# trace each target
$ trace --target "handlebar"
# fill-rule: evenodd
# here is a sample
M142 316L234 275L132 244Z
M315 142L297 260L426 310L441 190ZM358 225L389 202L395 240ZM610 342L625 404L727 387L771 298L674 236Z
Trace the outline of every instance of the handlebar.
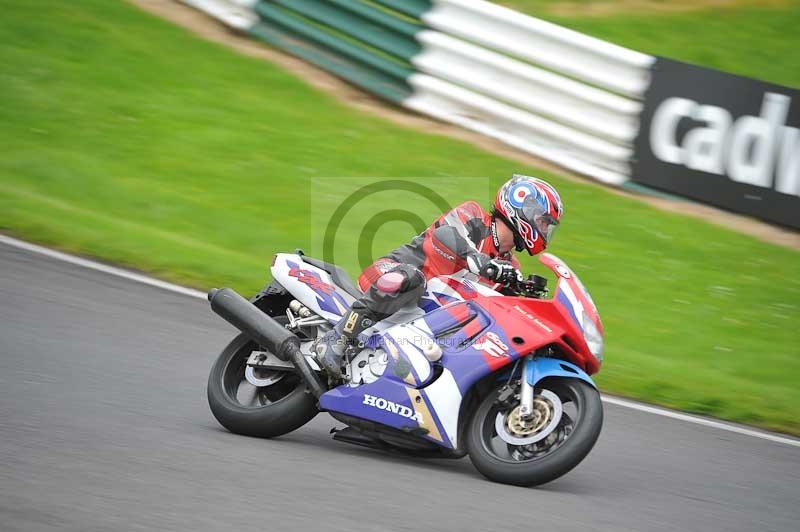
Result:
M543 298L548 295L547 282L547 278L533 274L530 274L528 278L519 281L515 280L507 284L507 287L513 292L524 297Z
M484 276L488 279L493 279L497 276L498 270L499 269L491 265L485 267L485 274Z

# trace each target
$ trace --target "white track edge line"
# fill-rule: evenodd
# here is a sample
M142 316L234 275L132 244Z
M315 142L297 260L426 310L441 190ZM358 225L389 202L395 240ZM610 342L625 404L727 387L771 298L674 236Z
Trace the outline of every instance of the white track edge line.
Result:
M184 295L197 298L206 299L206 294L200 291L163 281L127 270L111 266L76 256L57 251L38 245L26 242L0 234L0 243L35 253L68 263L130 280Z
M606 395L602 395L603 402L610 404L683 421L731 432L750 436L774 442L797 447L800 447L800 440L773 433L748 428L688 414L613 397Z
M206 299L206 294L200 291L163 281L140 274L55 250L0 234L0 242L9 246L35 253L75 265L180 294L196 298ZM754 437L791 446L800 447L800 440L772 433L760 431L712 420L662 408L655 407L610 396L602 395L603 402L639 411L735 433Z

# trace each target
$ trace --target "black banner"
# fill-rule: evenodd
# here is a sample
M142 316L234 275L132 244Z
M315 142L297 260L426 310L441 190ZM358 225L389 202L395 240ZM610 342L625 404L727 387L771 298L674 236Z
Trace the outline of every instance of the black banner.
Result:
M665 59L658 58L653 68L653 78L646 95L640 130L635 142L633 179L643 184L782 225L800 228L800 91L722 72Z

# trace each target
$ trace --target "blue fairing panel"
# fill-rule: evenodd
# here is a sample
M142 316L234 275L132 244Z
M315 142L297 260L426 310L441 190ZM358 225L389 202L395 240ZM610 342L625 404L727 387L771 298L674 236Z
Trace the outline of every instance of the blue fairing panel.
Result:
M595 388L597 387L590 377L581 369L577 366L566 361L550 358L535 358L533 364L527 364L526 378L529 384L534 385L541 380L548 377L559 377L578 378L590 384Z

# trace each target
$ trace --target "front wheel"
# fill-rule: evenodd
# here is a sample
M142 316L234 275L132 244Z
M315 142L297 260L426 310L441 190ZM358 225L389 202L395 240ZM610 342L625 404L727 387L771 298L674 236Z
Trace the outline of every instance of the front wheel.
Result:
M234 433L258 437L274 437L293 431L311 420L318 412L314 396L308 391L300 376L294 372L255 369L247 366L247 360L252 352L260 347L244 334L239 334L221 353L210 372L207 389L208 402L214 416L225 428Z
M535 389L533 418L526 420L519 418L519 400L503 403L499 398L500 385L485 397L472 416L466 431L466 443L471 461L484 476L496 482L525 486L539 485L553 480L565 474L580 463L593 447L601 431L603 418L602 404L597 390L582 380L569 378L551 378L540 382Z

